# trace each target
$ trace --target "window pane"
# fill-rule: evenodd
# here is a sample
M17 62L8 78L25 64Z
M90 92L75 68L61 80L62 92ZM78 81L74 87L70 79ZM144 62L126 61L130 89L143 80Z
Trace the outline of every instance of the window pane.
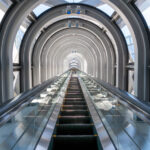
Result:
M110 16L114 13L114 9L110 6L108 4L104 4L97 7L97 8L104 12L105 13Z
M0 22L1 22L5 13L4 11L0 9Z
M33 11L34 12L36 16L38 16L44 12L45 11L51 8L49 7L51 6L43 5L45 4L41 4L37 6Z
M130 32L127 26L125 24L125 26L121 28L121 30L126 40L128 46L128 50L130 55L130 59L129 62L134 62L135 58L134 45L132 37Z
M14 71L13 75L14 73L14 81L13 85L14 91L14 97L18 95L19 93L20 95L20 72L18 71Z
M0 22L1 22L5 14L5 13L12 3L10 0L0 0Z
M25 33L27 30L27 29L31 23L31 21L30 21L26 18L23 22L18 31L16 35L16 36L13 49L13 63L19 63L19 54L21 43Z
M143 14L143 15L150 29L150 7L149 7L141 13Z
M143 16L145 19L150 29L150 0L137 0L135 4L136 4L136 5L139 9L143 15Z
M128 92L133 95L135 94L134 91L134 71L130 70L128 73Z
M21 42L23 38L24 34L24 33L23 29L24 31L23 27L20 27L20 28L17 33L14 45L13 50L13 63L19 63L19 53Z

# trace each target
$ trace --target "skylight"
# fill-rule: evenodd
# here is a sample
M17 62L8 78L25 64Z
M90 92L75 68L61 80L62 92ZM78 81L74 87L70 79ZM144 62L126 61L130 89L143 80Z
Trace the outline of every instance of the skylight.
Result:
M149 7L142 12L142 13L150 29L150 7Z
M0 9L0 22L1 22L5 13Z
M43 4L41 4L37 6L33 11L34 12L36 16L38 16L44 12L45 11L49 9L51 7Z
M126 24L122 29L121 27L121 30L126 40L128 47L129 52L131 56L133 62L135 59L134 45L133 40L130 32Z
M125 25L121 30L123 33L125 37L132 35L131 34L127 26Z
M108 4L104 4L97 7L97 8L104 12L105 13L110 16L114 13L114 9L110 6Z

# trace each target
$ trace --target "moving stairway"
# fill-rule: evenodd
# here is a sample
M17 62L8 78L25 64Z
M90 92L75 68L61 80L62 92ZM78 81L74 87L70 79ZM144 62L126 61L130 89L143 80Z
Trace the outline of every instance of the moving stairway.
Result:
M136 149L149 150L150 141L149 137L150 124L149 117L150 112L148 103L143 103L135 97L126 92L119 90L108 84L95 79L83 73L78 74L79 79L74 77L75 76L73 72L66 72L66 73L54 79L51 79L32 89L19 95L18 97L11 100L11 101L0 107L0 150L58 150L75 150L75 149L79 150L83 149L90 150L107 149L112 150L119 149L138 150ZM70 80L70 75L74 76ZM137 120L139 117L141 120ZM81 85L80 88L79 80ZM83 94L81 88L81 87L83 90Z
M100 143L92 119L82 92L79 82L77 77L71 77L67 90L57 121L51 142L49 148L49 150L61 150L59 149L68 150L85 150L83 149L90 150L96 150L101 149Z

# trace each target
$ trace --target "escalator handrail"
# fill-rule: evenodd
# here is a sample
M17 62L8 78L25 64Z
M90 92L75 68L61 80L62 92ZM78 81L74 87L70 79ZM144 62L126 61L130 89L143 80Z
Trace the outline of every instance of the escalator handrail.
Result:
M58 79L58 78L69 71L68 69L67 71L60 75L60 76L56 76L44 82L43 83L36 86L31 89L28 90L9 100L5 103L0 106L0 118L2 118L5 113L5 116L11 111L15 109L17 106L17 108L21 105L26 102L31 98L34 96L36 96L38 94L48 86Z
M146 102L141 100L127 92L115 87L115 86L112 85L96 78L90 76L84 72L80 71L85 74L86 74L89 78L93 80L101 86L103 87L114 95L120 98L120 100L122 100L130 105L132 105L135 109L135 106L137 110L141 112L149 118L150 118L150 104L149 104Z

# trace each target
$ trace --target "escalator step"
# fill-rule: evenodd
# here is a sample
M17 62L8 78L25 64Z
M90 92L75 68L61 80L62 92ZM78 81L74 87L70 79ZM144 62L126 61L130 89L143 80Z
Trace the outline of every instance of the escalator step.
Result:
M75 116L80 115L80 116L84 115L85 116L89 116L89 111L85 110L63 110L65 111L61 111L60 114L62 116Z
M73 91L75 90L72 91L68 90L67 93L71 94L69 93L74 94L82 94L82 92L80 91Z
M97 146L97 136L92 135L88 135L72 136L67 136L59 135L61 136L57 135L59 136L54 136L53 139L54 141L53 146L54 146L53 150L62 150L60 149L67 150L94 150L98 149Z
M86 100L83 98L66 98L63 100L67 101L65 100L71 100L80 101L83 100L81 101L85 100L84 101Z
M62 116L58 119L58 123L61 124L84 124L85 123L86 124L91 123L91 117L89 116Z
M66 105L86 105L86 102L84 101L64 101L63 104Z
M71 89L71 88L75 89L79 88L77 89L81 89L80 86L76 85L69 85L68 88Z
M80 109L87 110L87 106L85 105L62 105L62 109L64 110L69 109Z
M93 125L91 124L68 124L70 125L66 124L63 124L59 125L59 123L56 127L56 129L55 134L58 135L92 135L94 132Z
M68 94L64 97L67 98L84 98L83 95L72 94Z
M81 91L81 88L79 87L74 88L70 87L70 89L69 87L67 91Z
M81 92L67 92L68 95L79 95L83 96L83 93Z
M71 92L67 93L66 97L67 96L74 96L72 97L77 96L83 96L83 93L77 93L79 94L75 93L69 93Z
M99 136L95 135L96 131L86 102L81 88L79 83L78 78L71 77L71 79L67 89L67 92L64 99L59 116L57 120L57 123L55 127L54 134L49 147L49 150L98 150L99 148L98 141L98 137Z

